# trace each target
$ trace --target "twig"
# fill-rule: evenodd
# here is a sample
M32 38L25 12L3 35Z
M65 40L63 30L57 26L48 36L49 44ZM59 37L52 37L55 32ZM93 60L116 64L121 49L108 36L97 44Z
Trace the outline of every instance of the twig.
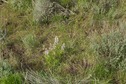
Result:
M0 30L0 41L5 38L7 30L6 32L6 28L3 33L3 30Z

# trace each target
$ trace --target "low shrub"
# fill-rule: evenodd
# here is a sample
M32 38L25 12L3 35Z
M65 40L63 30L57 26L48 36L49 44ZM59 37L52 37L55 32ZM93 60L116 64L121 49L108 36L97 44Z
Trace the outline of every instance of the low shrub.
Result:
M1 58L0 63L0 78L4 76L7 76L13 73L13 70L9 64L6 60L2 60Z
M26 49L31 50L38 46L39 42L38 42L36 37L35 34L28 34L22 38L22 41Z
M118 29L114 29L116 30L112 30L108 33L104 33L100 36L96 36L95 38L97 38L93 43L95 51L98 55L99 57L100 55L99 60L102 59L105 61L106 61L106 63L110 68L115 70L116 69L118 70L121 65L122 65L121 63L125 61L126 57L125 58L126 52L126 37L125 30L123 29L118 30L120 29Z

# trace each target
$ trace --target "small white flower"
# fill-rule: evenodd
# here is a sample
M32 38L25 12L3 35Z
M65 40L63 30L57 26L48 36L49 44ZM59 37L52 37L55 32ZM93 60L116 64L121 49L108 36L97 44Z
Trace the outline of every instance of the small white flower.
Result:
M65 43L63 43L61 47L61 50L64 50L65 48Z
M47 55L49 54L49 51L46 47L44 54Z
M43 45L43 49L45 49L45 45Z
M58 36L55 36L54 43L54 45L57 45L59 41L59 40Z
M52 44L50 43L49 49L50 51L54 49Z

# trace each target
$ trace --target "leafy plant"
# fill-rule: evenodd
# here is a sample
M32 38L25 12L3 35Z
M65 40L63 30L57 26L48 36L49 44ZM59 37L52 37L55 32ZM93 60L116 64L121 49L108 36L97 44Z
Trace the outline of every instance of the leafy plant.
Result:
M21 74L17 73L13 74L11 74L7 76L5 76L1 78L0 79L0 84L22 84L23 82L23 80Z
M56 35L54 43L52 46L51 44L49 50L46 50L45 53L45 62L48 67L52 69L54 69L61 64L63 60L63 56L65 45L64 43L63 45L58 43L59 41L57 36Z

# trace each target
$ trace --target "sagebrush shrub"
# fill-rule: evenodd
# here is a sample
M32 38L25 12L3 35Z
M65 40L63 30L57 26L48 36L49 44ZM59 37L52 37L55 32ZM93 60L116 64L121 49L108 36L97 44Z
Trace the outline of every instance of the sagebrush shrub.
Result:
M38 42L36 36L33 34L29 34L25 36L22 38L22 41L26 49L30 49L30 50L38 46Z
M105 33L101 35L102 36L98 38L100 39L95 40L93 43L95 51L98 55L104 58L104 61L108 62L106 63L108 64L112 67L117 69L118 68L119 68L121 62L122 62L126 59L125 54L126 56L126 35L124 30L123 29L121 30L115 29L117 30L112 30L108 33Z
M8 76L8 75L12 74L12 69L8 62L4 60L0 59L0 78L4 76Z

